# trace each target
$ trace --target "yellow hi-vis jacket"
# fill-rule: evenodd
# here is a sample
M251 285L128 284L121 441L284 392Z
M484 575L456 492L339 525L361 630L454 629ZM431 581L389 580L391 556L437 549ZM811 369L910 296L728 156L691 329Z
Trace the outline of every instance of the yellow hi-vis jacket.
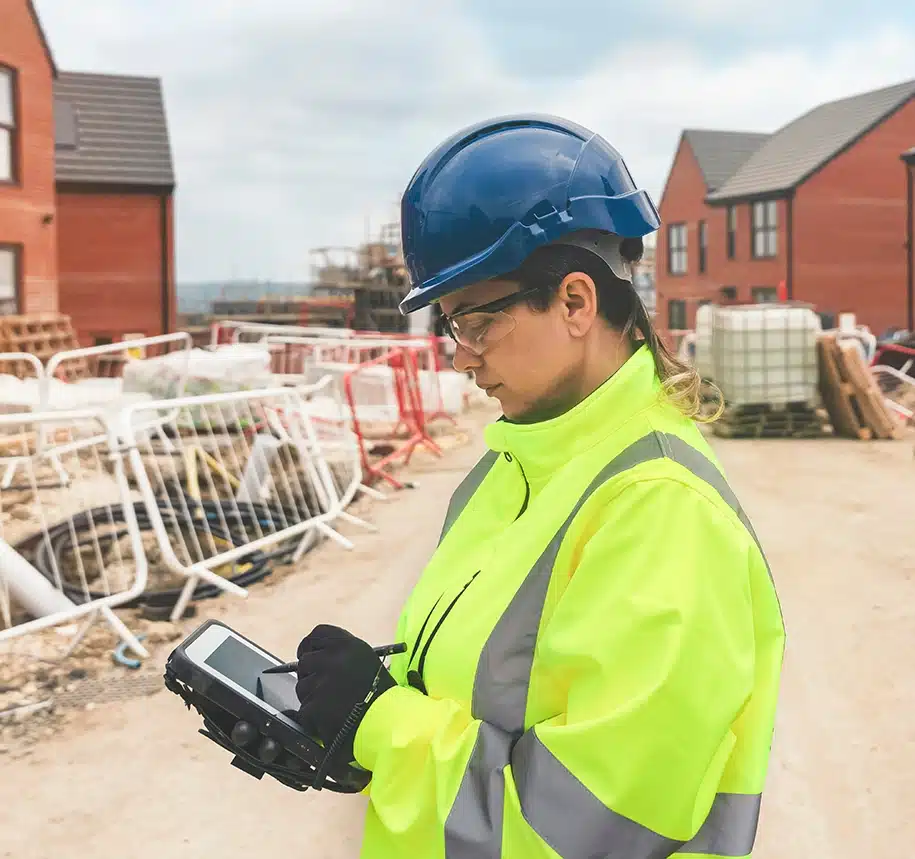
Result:
M368 859L657 859L668 856L750 856L770 751L785 633L769 567L747 520L698 428L663 400L650 353L643 346L616 374L581 404L556 419L525 426L499 420L485 429L489 451L454 493L437 550L403 610L398 629L409 650L391 661L397 686L384 693L369 710L356 735L355 759L372 773L362 855Z

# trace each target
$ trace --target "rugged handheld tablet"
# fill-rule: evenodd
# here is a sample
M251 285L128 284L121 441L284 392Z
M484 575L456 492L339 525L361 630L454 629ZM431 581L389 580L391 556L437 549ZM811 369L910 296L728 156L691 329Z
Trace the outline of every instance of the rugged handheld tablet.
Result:
M266 668L284 663L220 621L211 619L204 622L170 654L165 667L165 685L171 691L181 696L189 708L193 706L203 718L204 728L199 732L234 754L233 765L259 779L266 773L282 783L298 790L326 788L338 792L353 793L361 791L369 782L371 774L355 765L326 754L320 742L309 736L291 716L300 707L295 692L296 677L290 674L262 674Z

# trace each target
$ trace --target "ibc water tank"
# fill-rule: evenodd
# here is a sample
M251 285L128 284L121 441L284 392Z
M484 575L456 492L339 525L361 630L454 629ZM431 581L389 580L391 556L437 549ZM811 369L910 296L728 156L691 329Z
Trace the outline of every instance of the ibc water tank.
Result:
M722 392L728 404L735 405L798 403L814 401L817 395L818 369L816 345L821 329L820 319L811 307L776 303L738 306L714 307L711 313L710 349L711 357L711 376Z
M712 364L711 341L713 304L706 304L699 307L696 312L695 336L695 346L694 367L703 379L714 379L714 368Z

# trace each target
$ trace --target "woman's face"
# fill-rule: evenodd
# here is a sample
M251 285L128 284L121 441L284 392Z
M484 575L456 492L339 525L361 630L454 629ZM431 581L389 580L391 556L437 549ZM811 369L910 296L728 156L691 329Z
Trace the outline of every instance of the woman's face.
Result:
M584 354L584 333L593 323L596 313L596 298L593 283L588 276L584 296L571 275L565 278L556 298L545 312L532 311L524 299L513 301L508 296L517 295L522 288L516 283L505 281L484 281L441 299L441 310L455 333L457 342L453 366L460 372L472 372L477 386L500 402L505 416L509 420L529 422L546 419L561 413L574 403Z

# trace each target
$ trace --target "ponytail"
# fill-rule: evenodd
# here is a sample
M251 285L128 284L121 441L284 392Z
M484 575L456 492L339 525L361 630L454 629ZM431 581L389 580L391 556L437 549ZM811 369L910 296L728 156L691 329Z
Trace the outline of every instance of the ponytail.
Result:
M703 399L703 380L695 368L678 358L667 346L658 334L642 301L633 288L634 304L633 311L623 327L623 334L632 337L634 331L638 332L653 357L657 374L661 382L664 393L669 402L683 414L701 423L712 423L720 417L724 409L723 395L716 386L706 383L714 394L715 410L710 414L706 411Z

